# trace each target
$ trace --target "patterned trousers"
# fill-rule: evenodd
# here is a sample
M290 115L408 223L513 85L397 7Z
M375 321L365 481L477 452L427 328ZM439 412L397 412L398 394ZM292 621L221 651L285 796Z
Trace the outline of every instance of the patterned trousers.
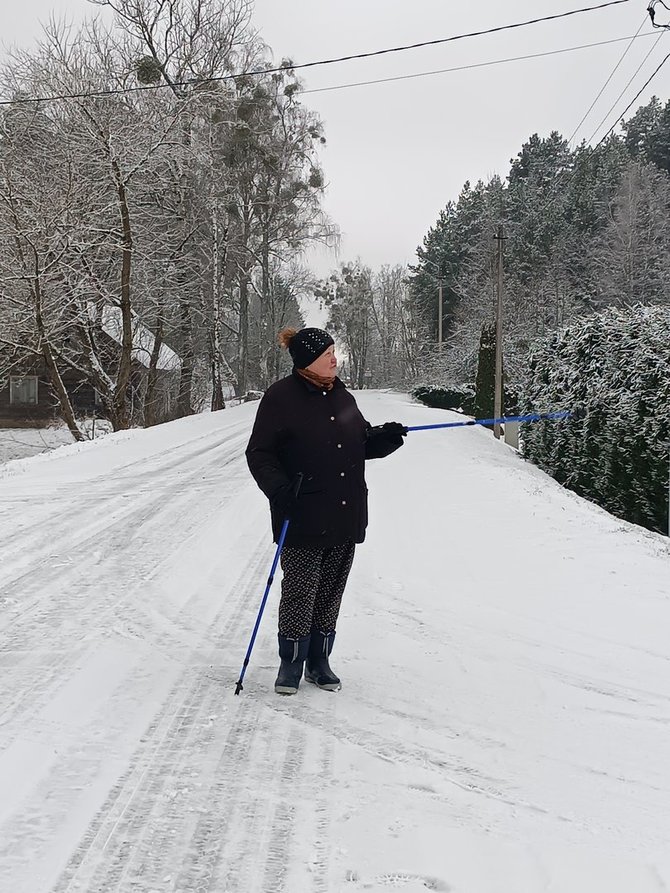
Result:
M283 548L280 559L283 572L282 591L279 609L279 634L291 638L297 638L310 635L313 630L328 633L335 631L343 594L354 557L355 545L352 540L340 545L326 549Z

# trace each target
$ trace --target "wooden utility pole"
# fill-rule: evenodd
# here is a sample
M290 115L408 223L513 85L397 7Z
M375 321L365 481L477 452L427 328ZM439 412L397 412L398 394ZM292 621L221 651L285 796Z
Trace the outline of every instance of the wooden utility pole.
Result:
M502 417L503 407L503 354L502 350L503 332L503 252L504 236L502 223L498 228L498 234L494 237L497 242L497 295L495 321L496 325L495 350L495 378L494 401L494 415L496 419ZM499 440L501 435L501 425L497 422L494 426L494 436Z

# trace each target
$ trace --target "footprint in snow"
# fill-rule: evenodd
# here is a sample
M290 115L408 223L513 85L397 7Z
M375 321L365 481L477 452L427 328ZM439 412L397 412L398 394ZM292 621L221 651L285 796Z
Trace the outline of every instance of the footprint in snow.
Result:
M447 884L438 879L411 874L402 874L394 873L382 875L376 878L376 882L386 886L397 887L404 886L411 883L418 882L427 890L438 891L441 893L448 893L451 889Z
M437 794L437 790L429 785L417 782L408 785L409 790L428 794L433 795Z

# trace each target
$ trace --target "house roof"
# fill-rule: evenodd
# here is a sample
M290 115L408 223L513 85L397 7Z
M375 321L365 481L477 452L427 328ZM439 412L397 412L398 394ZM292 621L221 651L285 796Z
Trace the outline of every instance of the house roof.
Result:
M132 358L146 368L150 367L150 360L154 346L155 340L153 333L145 326L141 322L134 312L132 316L133 338ZM117 343L121 345L123 332L121 307L107 305L102 308L101 325L104 332ZM157 368L161 370L178 371L181 367L181 359L169 346L163 343L160 347Z

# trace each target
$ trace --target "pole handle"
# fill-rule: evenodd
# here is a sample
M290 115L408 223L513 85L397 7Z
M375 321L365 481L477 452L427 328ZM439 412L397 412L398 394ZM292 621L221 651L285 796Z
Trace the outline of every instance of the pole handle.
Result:
M296 500L298 498L300 490L302 486L304 475L302 472L298 472L295 479L293 489L293 494Z

